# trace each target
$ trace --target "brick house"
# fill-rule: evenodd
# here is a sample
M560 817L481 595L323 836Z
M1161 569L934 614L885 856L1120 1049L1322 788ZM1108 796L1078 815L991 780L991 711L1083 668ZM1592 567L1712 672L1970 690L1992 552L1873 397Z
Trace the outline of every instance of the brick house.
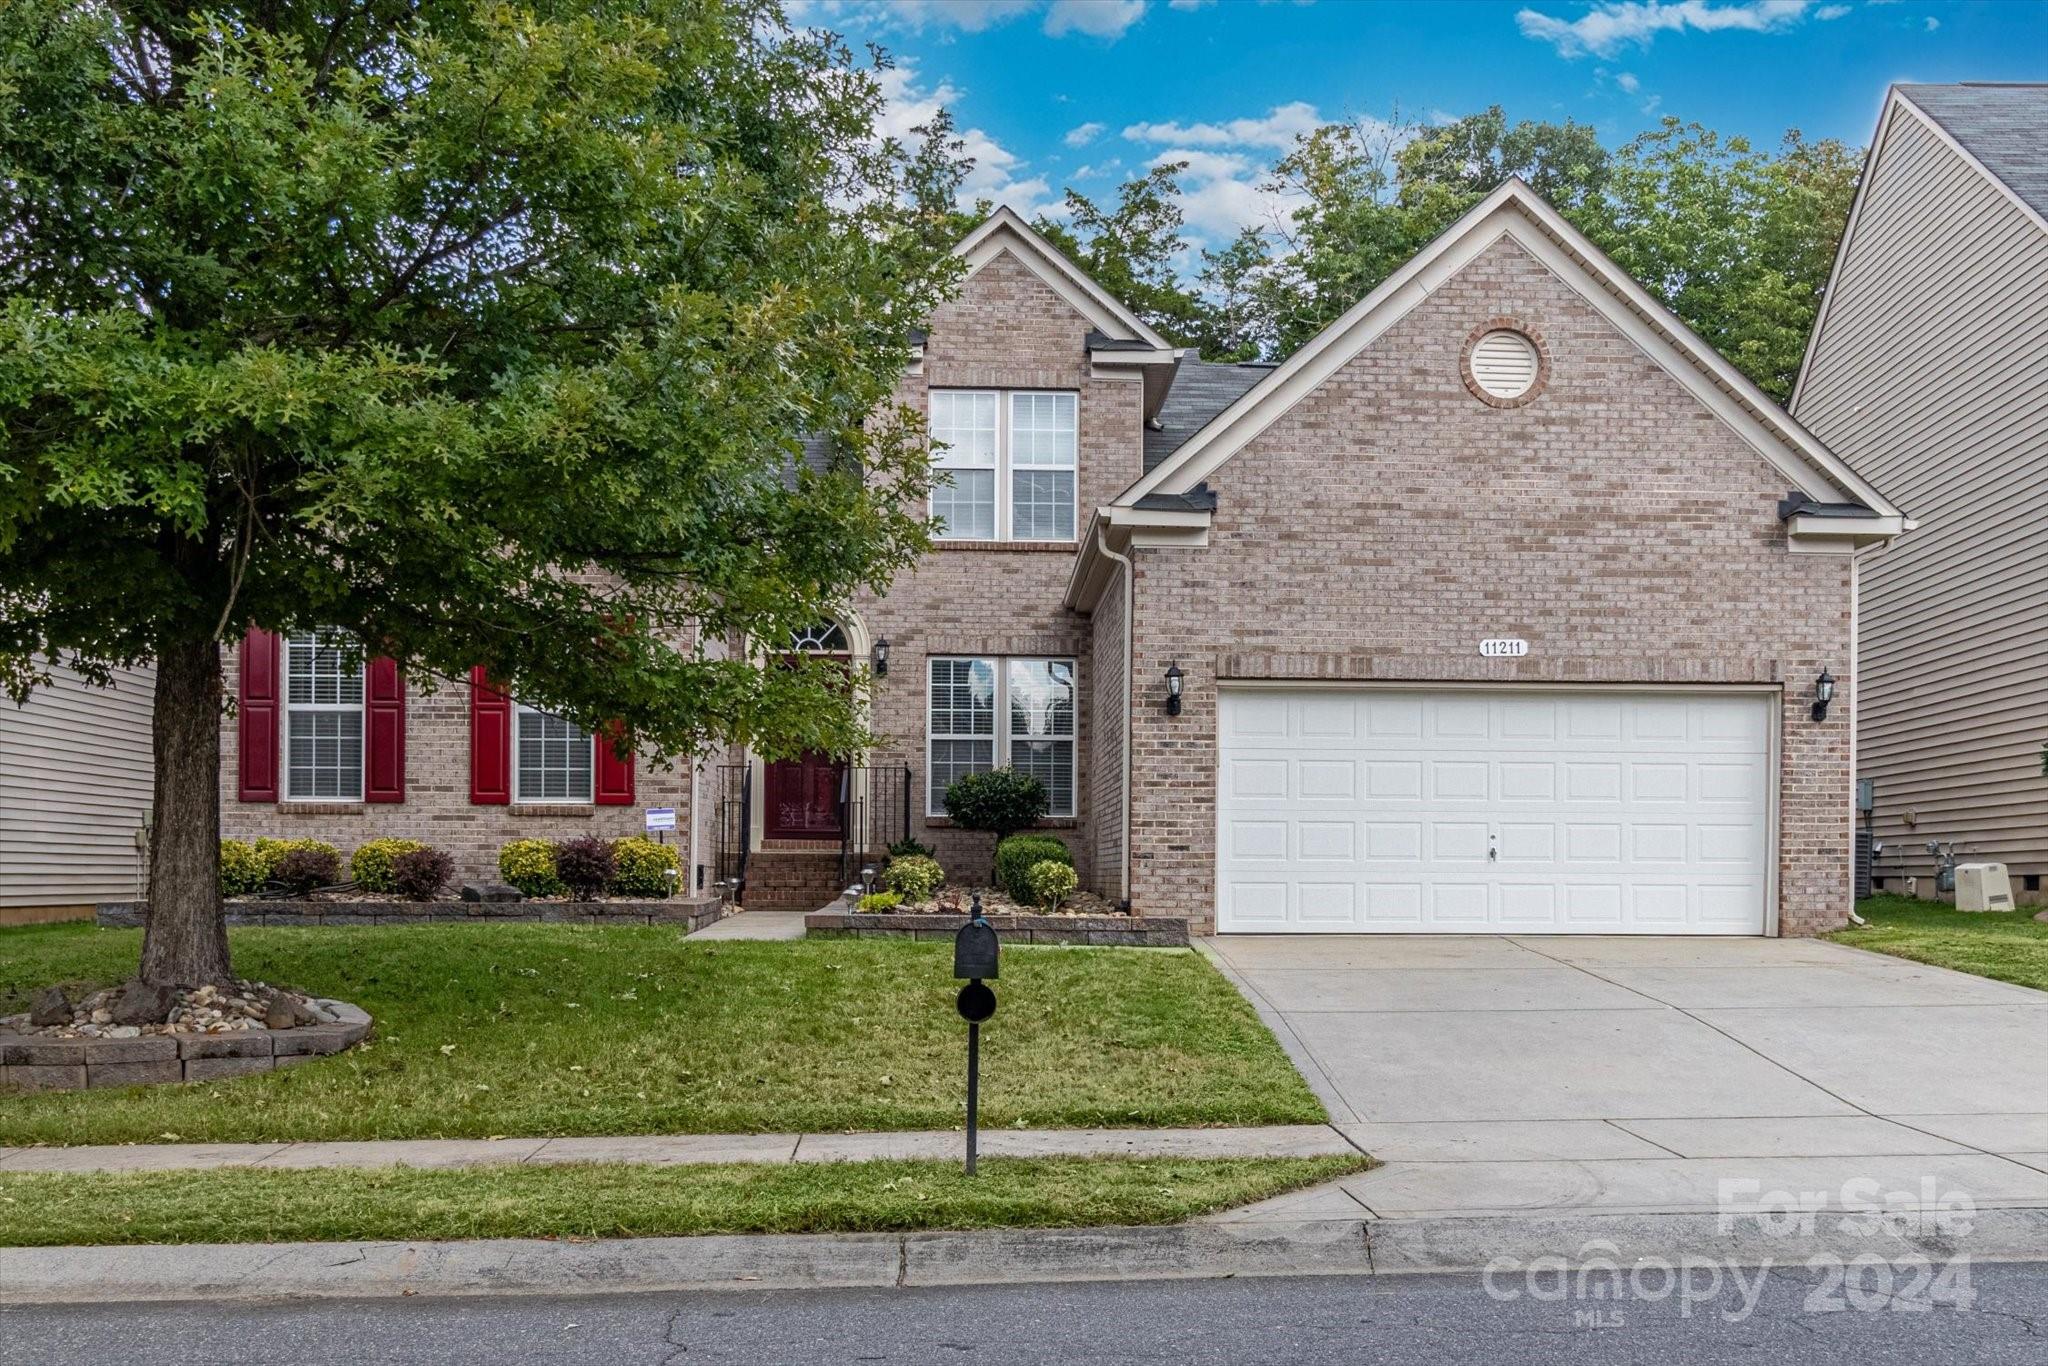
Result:
M1171 346L1005 209L962 242L967 280L930 321L897 397L927 413L947 478L932 499L943 529L919 566L790 645L869 665L874 753L764 765L741 754L666 776L589 757L590 740L475 685L395 710L373 667L365 696L363 797L336 800L250 780L231 734L224 821L230 835L318 829L339 843L399 829L453 849L470 876L512 835L639 829L642 805L674 805L700 883L745 857L747 905L818 906L882 836L908 827L963 881L986 865L988 838L949 828L942 792L958 773L1010 763L1042 777L1085 886L1140 913L1185 915L1206 931L1808 934L1840 924L1849 909L1856 556L1907 529L1902 513L1740 376L1520 182L1508 182L1283 365L1207 364ZM394 730L403 737L401 800L378 774ZM239 726L277 729L245 704Z

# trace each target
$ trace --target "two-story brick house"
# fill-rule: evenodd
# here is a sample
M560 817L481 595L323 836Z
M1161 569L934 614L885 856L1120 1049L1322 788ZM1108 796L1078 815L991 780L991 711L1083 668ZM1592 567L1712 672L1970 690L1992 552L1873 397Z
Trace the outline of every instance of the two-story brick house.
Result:
M749 904L818 905L835 890L847 823L884 804L963 879L986 865L988 839L948 827L944 786L959 773L1010 763L1042 778L1087 886L1141 914L1179 914L1219 931L1803 934L1839 924L1849 910L1855 553L1905 529L1900 512L1745 380L1519 182L1509 182L1283 365L1212 365L1177 351L1007 210L965 239L966 281L929 322L898 398L928 414L941 470L936 547L914 570L790 646L869 665L875 753L764 765L743 757L662 778L585 756L592 742L479 688L403 713L404 801L317 801L240 801L231 736L225 823L236 834L305 822L347 847L359 832L400 828L459 850L467 873L508 834L639 827L642 804L678 806L698 866L721 844L746 848ZM507 780L478 797L478 766Z

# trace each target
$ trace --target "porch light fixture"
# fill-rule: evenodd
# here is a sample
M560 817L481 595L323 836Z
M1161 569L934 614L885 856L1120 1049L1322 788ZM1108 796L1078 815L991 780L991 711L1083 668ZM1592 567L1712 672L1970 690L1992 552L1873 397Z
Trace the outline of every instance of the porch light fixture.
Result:
M873 672L877 677L886 676L888 672L889 642L886 637L881 637L874 642L872 653Z
M1165 674L1167 688L1166 711L1169 716L1181 715L1184 674L1175 660L1169 666Z
M1824 666L1823 672L1816 681L1814 687L1814 699L1811 711L1812 719L1817 722L1825 720L1835 689L1835 681Z

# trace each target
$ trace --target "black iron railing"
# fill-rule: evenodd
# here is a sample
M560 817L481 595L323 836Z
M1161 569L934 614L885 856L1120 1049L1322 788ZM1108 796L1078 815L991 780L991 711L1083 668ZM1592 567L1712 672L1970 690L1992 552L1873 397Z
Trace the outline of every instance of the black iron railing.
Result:
M905 765L865 767L849 766L843 771L840 790L841 830L840 885L849 886L863 867L880 862L890 845L908 837L911 823L912 771Z
M736 901L744 888L750 840L752 795L751 764L719 764L715 812L714 874L721 896Z

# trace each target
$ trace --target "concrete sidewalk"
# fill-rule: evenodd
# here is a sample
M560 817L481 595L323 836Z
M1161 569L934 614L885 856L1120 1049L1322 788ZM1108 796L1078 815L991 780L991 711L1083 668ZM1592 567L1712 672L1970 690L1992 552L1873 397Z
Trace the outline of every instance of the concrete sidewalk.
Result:
M964 1131L913 1131L869 1133L644 1136L227 1144L159 1144L0 1149L0 1175L34 1172L130 1172L216 1169L225 1167L302 1168L459 1168L472 1166L601 1162L657 1164L831 1162L882 1159L959 1159L964 1153ZM1109 1156L1197 1158L1350 1156L1361 1150L1330 1125L1194 1129L996 1130L981 1133L980 1152L989 1157Z

